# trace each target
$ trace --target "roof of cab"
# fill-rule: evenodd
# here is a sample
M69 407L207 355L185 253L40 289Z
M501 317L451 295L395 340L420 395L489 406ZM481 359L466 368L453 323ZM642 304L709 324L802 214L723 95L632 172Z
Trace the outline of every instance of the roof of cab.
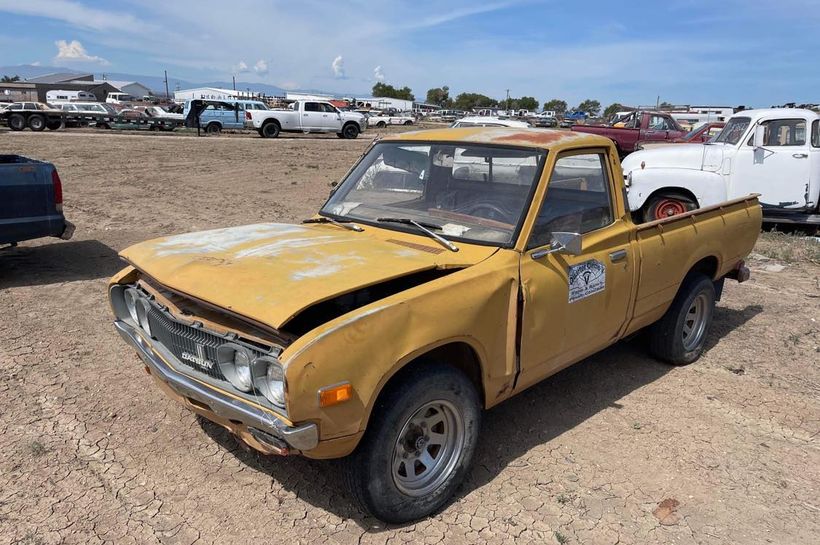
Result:
M477 127L464 127L406 132L394 137L385 138L384 141L427 141L462 142L484 144L506 145L547 149L571 147L610 147L613 141L603 136L559 130L520 128Z

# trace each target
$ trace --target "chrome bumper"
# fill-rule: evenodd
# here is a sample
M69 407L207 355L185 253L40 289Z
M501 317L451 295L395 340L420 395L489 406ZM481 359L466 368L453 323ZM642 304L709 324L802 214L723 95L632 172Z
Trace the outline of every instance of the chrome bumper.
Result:
M124 340L134 347L139 355L155 376L167 384L180 395L197 401L205 405L218 416L241 422L250 429L260 430L280 439L294 449L302 451L310 450L318 446L318 429L314 422L297 426L290 426L272 414L227 396L216 390L209 388L171 368L156 352L162 348L150 346L132 326L122 321L118 320L114 322L115 327Z

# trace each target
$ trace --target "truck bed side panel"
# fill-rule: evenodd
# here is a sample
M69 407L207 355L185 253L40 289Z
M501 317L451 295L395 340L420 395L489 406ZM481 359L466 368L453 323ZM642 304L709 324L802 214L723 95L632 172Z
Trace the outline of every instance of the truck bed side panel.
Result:
M630 333L655 321L667 310L685 276L699 261L709 257L717 259L717 270L713 279L718 279L726 274L752 250L761 228L762 210L756 198L752 196L693 211L684 215L639 225L637 231L637 249L641 262L634 314L627 332Z

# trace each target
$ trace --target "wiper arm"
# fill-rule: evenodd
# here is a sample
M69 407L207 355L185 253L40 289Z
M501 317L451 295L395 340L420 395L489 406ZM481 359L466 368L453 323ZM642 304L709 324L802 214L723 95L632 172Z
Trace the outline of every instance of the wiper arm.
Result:
M348 220L338 220L324 216L306 219L301 222L304 224L331 224L356 232L361 232L365 230L361 227L353 224Z
M436 224L424 222L420 222L407 218L382 217L375 220L381 222L397 223L414 226L453 252L458 252L459 248L454 244L443 237L430 230L431 229L441 230L443 228Z

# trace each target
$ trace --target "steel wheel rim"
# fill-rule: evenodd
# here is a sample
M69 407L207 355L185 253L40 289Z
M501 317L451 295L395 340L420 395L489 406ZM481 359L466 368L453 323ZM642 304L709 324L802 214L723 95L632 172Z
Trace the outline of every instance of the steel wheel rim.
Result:
M686 212L686 207L682 202L674 199L665 199L656 205L656 217L661 218L682 214Z
M425 404L415 412L404 424L395 443L391 464L391 473L395 484L402 493L414 497L424 496L441 486L453 472L456 466L465 441L465 428L462 415L452 403L444 400L436 400Z
M683 346L686 351L690 351L696 348L702 340L706 329L708 310L708 299L706 295L701 293L694 299L687 312L684 318L682 333L682 340Z

